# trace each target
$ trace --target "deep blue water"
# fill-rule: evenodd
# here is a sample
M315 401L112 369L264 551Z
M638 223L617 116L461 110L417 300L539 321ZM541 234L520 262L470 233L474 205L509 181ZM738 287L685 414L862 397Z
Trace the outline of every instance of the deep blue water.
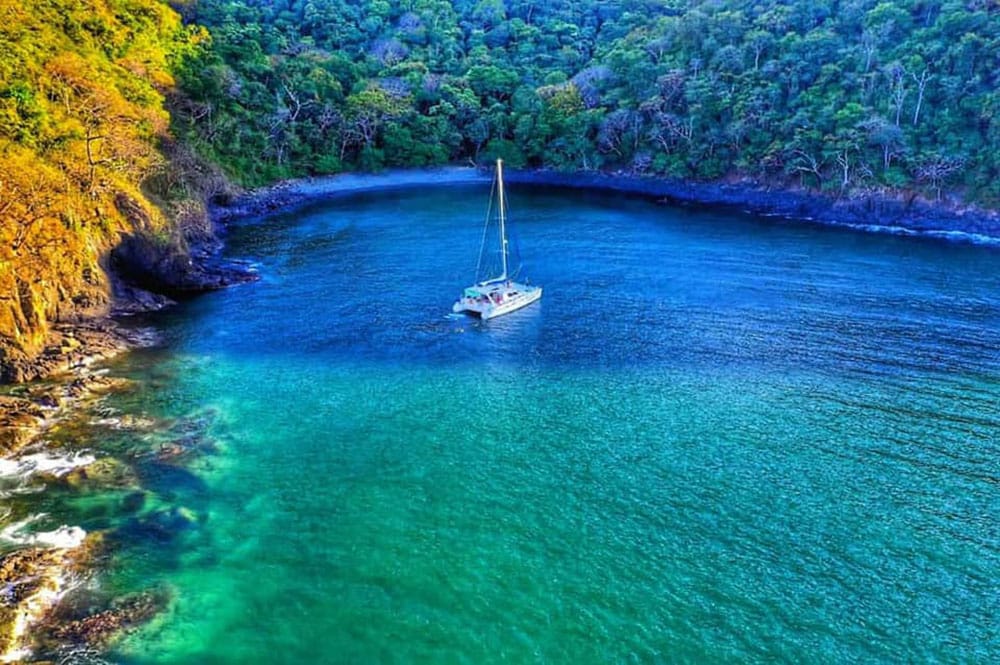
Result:
M128 663L198 663L912 661L995 662L1000 656L1000 406L1000 305L997 248L869 234L568 190L527 189L509 192L527 277L546 288L541 303L487 323L449 316L451 302L473 276L487 189L481 185L347 195L266 219L246 220L232 229L227 252L256 263L262 280L196 299L158 318L164 344L132 354L114 368L140 381L138 390L111 398L110 407L174 423L200 419L215 448L187 464L133 463L155 506L185 510L190 522L107 518L127 535L102 583L118 589L167 588L172 598L168 612L115 647L112 657Z

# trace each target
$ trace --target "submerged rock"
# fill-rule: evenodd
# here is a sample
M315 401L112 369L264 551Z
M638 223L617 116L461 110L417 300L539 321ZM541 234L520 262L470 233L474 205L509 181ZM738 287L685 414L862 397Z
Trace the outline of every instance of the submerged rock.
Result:
M127 488L138 486L138 481L134 472L130 466L112 457L106 457L97 460L88 465L76 468L71 471L64 476L64 482L71 487L78 488L94 485L104 488L111 487Z
M108 608L78 619L68 620L57 615L53 616L50 624L41 629L55 640L84 644L95 647L105 647L117 638L149 621L166 607L169 601L169 594L162 591L146 591L115 599Z
M155 451L154 456L157 461L163 463L181 463L199 455L218 453L218 445L209 437L199 433L195 433L161 444Z
M198 514L191 509L183 506L179 506L152 513L148 518L147 523L165 532L172 534L176 534L195 527L201 520Z
M134 491L126 495L121 502L121 509L124 513L131 514L140 512L145 506L147 502L148 493L143 491Z
M181 506L158 510L134 516L113 533L113 537L123 542L133 542L139 540L149 540L160 543L168 543L180 537L183 533L193 531L205 518L189 508Z

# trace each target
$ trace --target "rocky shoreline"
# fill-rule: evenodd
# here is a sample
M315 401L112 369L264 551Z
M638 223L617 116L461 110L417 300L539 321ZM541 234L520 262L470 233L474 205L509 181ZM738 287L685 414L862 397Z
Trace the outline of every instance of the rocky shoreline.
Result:
M0 384L18 384L70 374L76 370L101 360L107 360L131 348L145 344L144 334L120 324L124 317L154 312L174 304L180 299L259 279L248 265L219 259L222 244L214 239L211 248L200 247L192 250L190 254L164 256L145 250L141 242L126 239L114 252L116 269L111 275L112 305L107 315L56 322L48 332L44 348L37 355L29 356L13 348L0 348Z
M129 331L104 321L64 327L59 333L70 348L50 355L48 367L59 372L59 380L24 385L0 397L0 478L4 479L5 492L12 478L46 477L54 480L85 472L85 468L102 465L103 461L82 453L66 459L48 455L46 437L60 424L87 404L113 391L122 389L126 382L91 367L96 361L108 359L129 348L152 343L155 338L150 331ZM31 526L33 518L5 525L0 532L0 662L27 662L39 635L39 631L65 596L85 574L95 553L102 545L102 534L86 534L81 528L64 526L49 532L35 532ZM6 510L0 518L10 517Z
M30 632L36 624L66 592L68 586L67 575L72 569L80 564L85 548L82 543L69 547L57 547L49 548L35 547L17 550L0 558L0 585L5 591L0 603L0 662L20 662L31 655L28 645L31 641Z
M215 202L210 207L211 217L217 224L244 217L264 215L289 209L345 194L429 186L472 184L489 182L492 176L486 171L471 167L451 166L416 170L394 170L369 174L342 174L283 181L270 186L248 191L223 202Z
M0 504L0 662L63 662L62 653L101 652L117 642L120 636L148 622L168 607L173 593L167 588L153 588L122 595L103 589L95 572L113 560L116 552L145 536L166 544L202 522L204 515L144 485L143 479L153 469L175 469L167 473L186 474L186 466L219 451L208 431L215 414L203 411L167 421L145 413L122 412L108 403L108 397L141 387L109 370L87 364L56 380L16 386L0 398L0 497L10 497L11 505ZM105 492L108 497L97 524L73 520L61 525L34 505L38 496L50 493L94 500ZM119 439L124 431L132 437L129 449L103 448L101 441ZM156 340L148 330L138 343L148 345Z
M879 193L838 197L807 191L771 187L751 181L725 183L715 182L696 182L620 174L590 173L570 173L551 171L515 171L506 176L510 182L517 183L594 190L609 190L655 198L669 204L713 206L736 208L752 214L783 217L789 220L836 226L844 226L870 232L910 234L973 241L1000 242L1000 212L971 206L960 206L929 201L913 196L905 197Z
M1000 243L1000 211L930 201L913 196L908 197L879 193L841 197L825 195L811 191L772 187L753 181L727 182L697 182L618 173L507 169L505 175L509 183L593 191L610 191L656 199L667 204L729 207L757 215L782 217L788 220L835 226L844 226L870 232L908 234L974 242ZM491 175L490 169L454 166L413 171L391 171L375 174L345 174L287 181L245 193L210 209L215 220L229 220L247 216L264 215L348 193L412 187L489 182Z
M151 251L142 241L125 239L113 256L116 270L110 277L114 303L108 316L53 323L41 353L31 358L12 349L3 349L0 383L0 496L6 496L11 482L22 483L28 478L67 484L106 484L134 478L127 465L113 458L79 453L66 460L50 450L49 438L63 423L93 406L104 395L127 388L128 382L99 369L99 365L126 351L157 343L155 330L126 323L132 315L153 312L174 304L176 299L257 279L257 275L241 264L220 259L221 242L211 237L184 254ZM60 645L100 650L123 633L149 620L166 606L168 593L150 592L114 599L92 612L68 615L62 601L90 573L96 553L104 547L103 533L87 534L80 528L64 526L50 532L35 532L34 518L11 523L9 511L0 508L0 646L0 662L32 662L36 648L46 647L49 653ZM159 461L173 462L194 452L184 438L149 454Z

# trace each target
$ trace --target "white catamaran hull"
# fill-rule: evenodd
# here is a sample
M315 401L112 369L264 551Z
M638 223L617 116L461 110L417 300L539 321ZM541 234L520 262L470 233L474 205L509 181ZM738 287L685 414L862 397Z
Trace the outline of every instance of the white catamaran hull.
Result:
M453 312L458 313L464 312L475 315L485 320L509 313L526 306L540 299L542 295L542 287L537 286L533 287L512 283L510 289L498 290L491 292L486 292L480 297L463 296L453 306ZM502 294L499 300L490 296L489 293Z
M500 256L502 260L500 275L481 281L465 289L462 295L454 304L452 310L456 313L465 312L479 316L484 320L492 318L514 311L534 302L542 296L542 287L513 281L514 276L508 270L509 251L506 230L506 202L504 194L502 160L497 159L496 186L498 206L499 238ZM483 238L484 243L480 253L481 262L486 238L486 229Z

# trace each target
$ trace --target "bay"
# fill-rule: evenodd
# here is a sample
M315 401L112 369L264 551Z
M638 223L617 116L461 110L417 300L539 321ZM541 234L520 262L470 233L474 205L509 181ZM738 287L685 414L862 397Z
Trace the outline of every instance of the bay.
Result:
M478 186L393 189L341 196L263 219L245 220L231 229L227 252L257 264L262 281L195 299L156 319L165 343L134 352L112 369L137 380L138 390L112 397L109 407L167 423L199 418L215 447L190 465L140 464L138 474L158 505L183 507L182 527L159 529L114 517L122 542L101 583L122 592L155 586L170 589L169 610L116 646L109 657L123 663L468 662L994 661L1000 653L996 570L1000 570L1000 305L997 248L863 233L745 216L732 211L671 207L617 195L532 187L508 192L527 277L546 288L542 302L487 323L449 316L451 302L473 276L487 192Z

